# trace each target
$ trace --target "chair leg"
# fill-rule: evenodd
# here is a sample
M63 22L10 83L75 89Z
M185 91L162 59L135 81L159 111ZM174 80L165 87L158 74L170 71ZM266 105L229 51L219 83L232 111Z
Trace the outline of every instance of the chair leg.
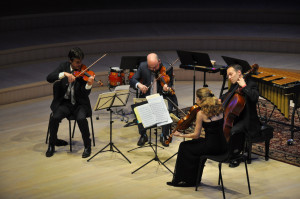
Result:
M92 115L90 118L91 127L92 131L93 145L94 147L95 145L95 140L94 133L93 122Z
M218 185L220 185L221 173L220 171L219 174ZM222 164L218 166L221 166L221 170L222 168Z
M77 121L75 120L73 128L72 137L73 139L74 137L75 129Z
M268 140L265 140L265 160L268 161L269 159L269 151L270 139L266 139Z
M247 163L244 159L245 165L245 167L247 179L248 185L249 195L251 195L251 190L249 178L247 166Z
M45 143L48 144L48 142L50 131L50 123L52 115L52 114L51 112L49 119L48 127L47 132L46 139Z
M247 163L250 164L251 164L252 158L251 160L252 146L252 142L249 140L248 140L246 145L247 147L246 146L247 152Z
M221 171L222 164L223 163L219 162L219 181L221 181L223 196L224 199L225 199L225 193L224 189L222 176Z
M72 142L71 129L71 121L69 120L68 119L69 123L69 135L70 149L71 153L72 151ZM76 123L76 120L75 121Z

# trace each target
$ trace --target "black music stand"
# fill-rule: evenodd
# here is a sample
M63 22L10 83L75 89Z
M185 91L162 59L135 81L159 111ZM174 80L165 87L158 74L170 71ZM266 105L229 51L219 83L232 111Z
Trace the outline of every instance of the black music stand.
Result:
M235 58L224 56L220 56L223 58L227 65L228 66L235 64L237 64L241 66L242 68L242 73L244 73L250 70L251 68L250 64L247 61Z
M203 87L208 87L208 85L206 83L206 72L210 71L206 68L214 68L214 67L211 62L209 55L206 53L191 52L185 51L177 50L177 53L182 65L189 65L193 67L194 68L193 83L193 96L195 96L195 83L196 79L195 74L196 66L199 67L203 67L203 70L204 74ZM195 102L195 97L193 97L193 105Z
M116 147L112 141L112 123L113 123L112 119L112 115L113 111L110 109L114 107L119 107L126 106L128 100L129 94L129 86L127 91L127 89L118 90L117 88L114 92L110 92L99 94L99 96L97 102L94 109L95 111L105 109L110 112L110 142L103 148L94 155L89 159L87 160L88 162L97 155L102 152L104 152L108 151L120 153L130 164L132 162ZM107 150L103 151L109 146L109 150ZM116 151L114 149L115 147Z
M127 69L131 70L138 69L139 66L141 62L143 62L147 60L147 57L145 56L122 56L120 66L120 68L124 70ZM133 122L129 122L123 127L127 127L131 126L136 125L136 120L131 121ZM138 90L136 90L136 99L138 96ZM131 111L130 115L132 113Z
M142 126L140 127L143 128L145 130L153 128L155 129L155 148L152 147L152 144L151 146L153 150L155 155L154 154L154 158L153 158L149 161L144 164L132 172L132 174L139 170L145 166L153 161L157 161L158 163L162 165L173 174L173 173L159 158L157 154L158 150L157 139L157 131L158 127L157 124L144 128L144 125L143 127L142 123L140 123L138 124ZM139 104L133 104L137 106L134 107L137 107L141 105ZM147 102L143 102L140 104L147 104ZM165 125L167 125L166 123ZM136 116L136 113L135 114Z
M165 147L158 146L156 142L156 144L153 144L151 139L152 131L151 133L152 128L146 128L150 130L149 136L149 140L148 143L142 146L137 147L132 149L126 152L130 152L133 151L137 149L149 147L151 147L153 151L155 151L153 146L162 148L163 150L164 148ZM133 113L135 112L133 111L135 107L148 103L145 98L145 101L142 101L131 105L131 106ZM135 117L136 125L137 124L139 129L142 128L143 130L143 126L140 122L138 125L137 120ZM136 118L136 116L134 113L135 116ZM139 99L141 99L140 97Z
M146 61L147 59L147 57L145 56L122 56L120 66L121 69L138 69L140 63Z

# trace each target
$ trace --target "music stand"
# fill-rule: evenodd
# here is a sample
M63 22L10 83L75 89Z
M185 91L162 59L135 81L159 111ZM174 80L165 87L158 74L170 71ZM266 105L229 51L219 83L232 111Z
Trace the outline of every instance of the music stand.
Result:
M157 146L157 144L153 144L151 140L151 134L152 134L151 130L153 129L150 128L146 128L150 130L149 136L149 140L148 143L142 146L137 147L132 149L126 152L130 152L132 151L140 148L151 147L153 151L155 151L153 147L153 146ZM136 98L134 104L131 105L132 111L135 112L133 111L135 107L148 103L146 99L147 98ZM135 123L137 124L139 129L144 127L143 126L141 123L140 123ZM159 147L163 149L164 149L164 147L158 146ZM134 113L135 117L137 116ZM137 122L136 118L135 121Z
M110 92L99 94L97 102L94 108L95 111L105 109L110 112L110 142L103 148L94 155L89 159L87 160L88 162L97 155L102 152L104 152L108 151L120 153L130 164L132 162L116 147L112 141L112 122L113 124L112 117L112 112L114 112L110 109L114 107L119 107L126 106L127 100L128 102L129 93L129 86L127 86L128 89L119 89L121 90L116 89L114 92ZM103 151L109 146L109 150L107 150ZM114 149L115 147L116 151Z
M145 56L122 56L120 66L121 69L136 69L138 68L140 63L146 61L147 59L147 57Z
M194 67L193 84L193 96L195 96L195 83L196 79L195 74L195 70L196 66L201 66L209 68L213 68L209 55L206 53L191 52L185 51L177 50L177 53L182 65L189 65L193 67ZM209 71L204 69L206 68L203 68L204 75L203 86L204 87L208 87L208 85L206 83L206 72ZM195 97L193 97L193 105L195 102Z
M140 127L144 130L151 129L151 128L155 128L155 148L154 148L151 146L153 150L155 155L154 158L153 158L149 161L144 164L132 172L132 174L139 170L148 164L153 161L157 161L160 165L161 164L168 170L173 174L173 173L159 158L157 154L158 149L157 148L158 144L157 146L157 131L158 127L157 124L150 126L145 128L142 124L142 123L137 124L142 126ZM146 104L148 103L144 101L139 104L133 104L137 106L134 107L137 107L141 105L142 104ZM165 124L166 126L169 122L169 120L167 124ZM136 115L135 111L134 114ZM136 117L138 118L137 115Z
M224 56L220 56L223 58L227 65L228 66L235 64L237 64L241 66L242 68L242 73L244 73L250 70L251 68L250 64L247 61L235 58Z

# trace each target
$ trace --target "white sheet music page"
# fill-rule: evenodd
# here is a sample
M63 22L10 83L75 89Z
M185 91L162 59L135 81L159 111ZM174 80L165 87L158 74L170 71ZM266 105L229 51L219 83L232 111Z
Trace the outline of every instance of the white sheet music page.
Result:
M166 122L168 121L169 113L166 107L163 97L159 95L151 95L146 97L149 104L151 108L153 113L155 116L157 120L158 125L160 124L158 123Z
M140 115L142 121L141 121L144 127L145 128L155 125L157 123L156 118L151 109L149 104L143 104L145 105L141 105L135 108L137 109L139 115Z

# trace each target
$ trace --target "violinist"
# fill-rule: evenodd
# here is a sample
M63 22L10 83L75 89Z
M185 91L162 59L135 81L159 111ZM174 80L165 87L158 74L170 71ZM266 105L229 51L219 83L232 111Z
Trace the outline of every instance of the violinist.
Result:
M252 81L250 77L244 78L242 73L243 69L240 65L236 64L234 65L230 65L227 69L227 75L229 80L231 84L229 91L223 95L222 94L221 100L224 101L229 93L233 90L236 85L238 85L238 92L240 92L245 99L245 104L244 108L240 114L238 118L236 118L231 129L230 133L233 134L240 132L245 133L246 139L252 138L257 136L259 132L260 128L260 122L257 114L256 107L256 103L258 102L259 94L258 88L256 82ZM230 167L237 167L240 162L234 161L229 164Z
M48 149L46 153L46 157L52 157L55 151L55 145L58 146L57 135L59 124L63 118L65 118L71 115L74 115L78 124L79 128L81 132L84 145L84 150L82 154L82 158L86 158L90 156L91 152L91 142L89 128L88 123L86 117L92 115L91 104L90 105L89 95L91 91L92 85L94 81L94 76L90 76L85 82L81 77L77 78L73 75L73 71L81 70L84 54L80 48L76 47L70 50L68 55L69 61L64 62L59 65L56 69L47 76L47 81L50 83L55 83L53 90L54 99L53 100L50 107L52 111L52 117L49 124L50 131L49 144Z
M178 137L191 138L193 139L181 142L178 151L178 153L172 182L167 182L167 185L179 187L190 187L196 185L196 180L199 167L198 165L200 157L204 155L217 155L226 152L226 141L223 132L223 108L221 103L208 88L201 88L196 91L196 103L200 108L196 114L195 127L194 132L189 134L184 134L176 130L173 135ZM201 131L203 127L205 131L205 138L200 137Z
M176 104L178 104L176 95L173 93L171 93L173 84L173 67L166 69L163 65L157 54L153 53L147 55L147 62L141 62L137 71L130 80L130 86L135 89L139 89L140 92L139 97L144 98L149 95L157 93L161 94L164 98L168 97ZM160 137L160 141L164 147L170 146L164 142L168 137L170 130L170 125L166 125L162 127L162 133ZM139 146L143 146L148 140L148 138L145 130L139 129L140 138L137 144ZM173 108L173 104L168 102L168 109L170 112ZM164 77L169 77L169 82L164 81Z

